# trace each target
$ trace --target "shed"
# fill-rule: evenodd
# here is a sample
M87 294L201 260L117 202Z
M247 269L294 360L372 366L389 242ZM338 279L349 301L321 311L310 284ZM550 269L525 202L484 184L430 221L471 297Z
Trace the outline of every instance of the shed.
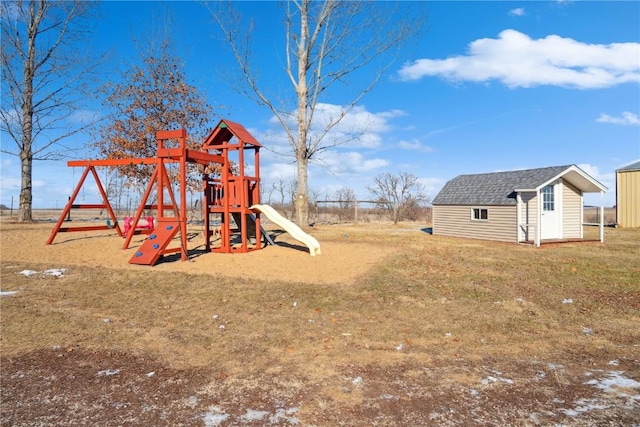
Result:
M640 160L622 168L616 170L616 221L619 227L640 227Z
M433 234L510 242L515 243L530 242L540 247L542 240L583 239L583 194L593 192L605 193L607 188L574 164L533 169L466 175L461 175L447 182L433 201ZM600 207L600 240L603 241L603 207Z

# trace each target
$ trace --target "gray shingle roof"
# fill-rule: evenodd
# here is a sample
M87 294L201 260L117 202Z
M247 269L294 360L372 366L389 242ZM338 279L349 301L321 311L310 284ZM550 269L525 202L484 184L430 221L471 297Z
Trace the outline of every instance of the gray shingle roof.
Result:
M640 170L640 161L636 162L621 168L616 171L636 171Z
M515 189L533 189L550 180L572 166L567 165L524 170L467 175L461 175L447 182L432 202L433 205L516 205Z

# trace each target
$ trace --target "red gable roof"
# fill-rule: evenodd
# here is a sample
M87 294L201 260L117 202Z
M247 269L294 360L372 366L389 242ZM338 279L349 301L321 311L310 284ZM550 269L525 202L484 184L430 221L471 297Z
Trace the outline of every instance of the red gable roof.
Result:
M240 142L258 147L262 146L241 124L225 119L220 121L203 143L201 148L216 148L216 146L222 145L231 140L231 138L235 136Z

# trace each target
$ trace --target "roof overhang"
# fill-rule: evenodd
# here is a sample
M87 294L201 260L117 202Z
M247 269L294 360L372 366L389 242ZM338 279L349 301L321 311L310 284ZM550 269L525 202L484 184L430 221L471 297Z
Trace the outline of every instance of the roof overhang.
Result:
M554 177L546 181L535 188L527 189L515 189L516 192L530 192L537 191L561 178L567 181L580 190L587 193L602 192L606 192L608 188L599 182L575 165L573 165Z

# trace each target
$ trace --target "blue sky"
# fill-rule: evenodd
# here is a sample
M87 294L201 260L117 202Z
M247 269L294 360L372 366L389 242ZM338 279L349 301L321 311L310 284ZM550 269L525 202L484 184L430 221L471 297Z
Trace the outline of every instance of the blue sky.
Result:
M458 175L569 164L576 164L610 189L605 196L587 195L586 204L615 204L615 170L640 159L640 2L542 1L500 2L448 2L426 3L429 12L428 31L394 66L348 117L348 124L369 123L368 131L360 141L326 152L321 159L325 167L311 166L308 184L330 199L340 187L351 187L361 200L372 197L366 188L381 172L409 172L419 177L432 199L446 182ZM226 106L212 116L212 126L223 117L243 124L265 147L285 148L286 140L269 111L237 93L218 77L218 68L234 65L205 8L197 2L103 2L90 47L96 52L109 52L112 70L124 67L135 59L138 51L132 39L145 40L145 33L159 25L165 10L171 10L173 40L176 53L183 59L189 82L199 88L211 104ZM244 16L255 18L258 45L255 67L269 84L286 84L282 64L284 52L280 10L276 2L239 2L235 4ZM62 206L82 171L67 168L65 162L37 162L34 167L34 208ZM261 173L264 189L276 179L294 177L295 166L290 159L279 158L268 150L261 151ZM1 203L10 206L12 196L16 207L20 182L18 158L2 155ZM321 101L328 112L351 100L336 91ZM91 155L78 151L78 159Z

